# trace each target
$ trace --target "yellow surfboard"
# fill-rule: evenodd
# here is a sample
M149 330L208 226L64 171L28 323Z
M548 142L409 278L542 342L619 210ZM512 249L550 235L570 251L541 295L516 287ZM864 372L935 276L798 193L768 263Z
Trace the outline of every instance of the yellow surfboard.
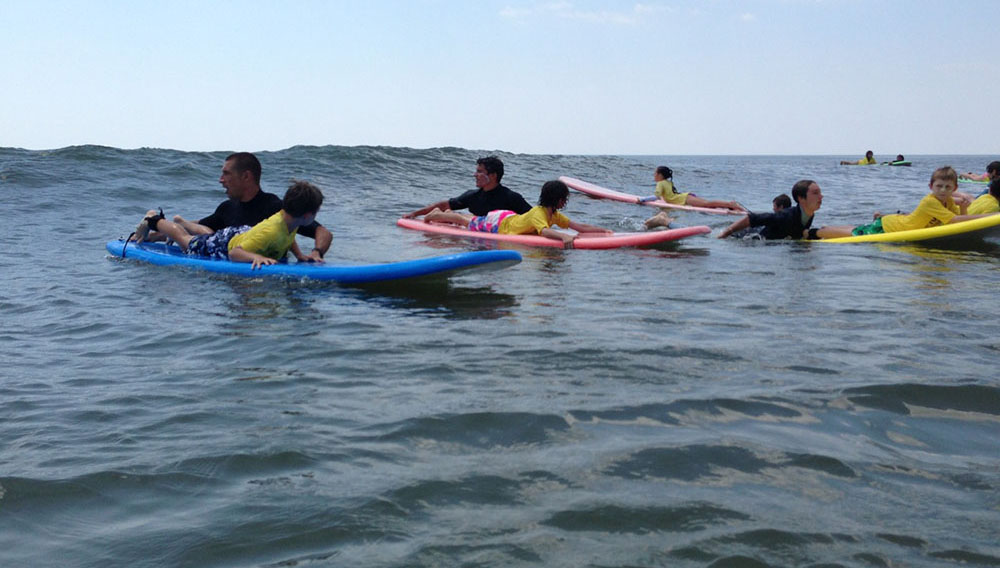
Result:
M1000 213L989 216L956 223L947 224L929 228L868 235L823 239L817 242L840 243L885 242L933 242L944 241L951 242L965 240L979 240L986 237L1000 237Z

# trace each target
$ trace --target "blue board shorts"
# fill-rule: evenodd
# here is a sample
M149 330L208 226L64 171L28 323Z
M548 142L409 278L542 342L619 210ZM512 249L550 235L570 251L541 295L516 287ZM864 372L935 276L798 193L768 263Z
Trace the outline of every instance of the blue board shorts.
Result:
M506 217L517 214L513 211L509 210L495 210L490 212L486 215L473 218L469 223L468 230L479 232L497 233L501 223Z
M228 227L214 233L206 235L198 235L192 238L188 244L187 254L204 256L216 260L228 260L228 245L230 240L237 235L247 231L252 227L247 225Z

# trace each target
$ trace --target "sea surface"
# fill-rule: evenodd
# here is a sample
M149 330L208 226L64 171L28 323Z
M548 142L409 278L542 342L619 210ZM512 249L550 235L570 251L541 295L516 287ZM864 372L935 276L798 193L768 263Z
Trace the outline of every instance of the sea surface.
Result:
M0 149L0 566L118 567L525 566L563 567L1000 566L1000 243L988 240L962 248L720 240L714 235L735 218L684 213L676 225L709 225L714 233L658 248L599 251L521 249L524 262L504 270L377 287L344 287L316 282L233 278L110 258L105 242L128 234L149 207L194 218L209 214L225 196L217 178L226 153L82 146L48 151ZM655 166L670 165L678 188L764 210L799 179L815 179L825 195L816 224L866 223L874 211L910 210L926 192L931 171L942 164L980 173L993 156L910 156L913 167L840 167L838 161L859 156L598 156L526 155L486 150L328 146L261 152L264 189L281 195L292 178L311 180L327 194L318 219L335 234L328 262L342 265L387 262L499 246L407 231L393 224L399 215L474 187L475 158L497 153L506 163L504 183L534 202L542 182L564 174L635 193L651 194ZM572 219L620 230L639 230L652 209L573 194L565 211Z

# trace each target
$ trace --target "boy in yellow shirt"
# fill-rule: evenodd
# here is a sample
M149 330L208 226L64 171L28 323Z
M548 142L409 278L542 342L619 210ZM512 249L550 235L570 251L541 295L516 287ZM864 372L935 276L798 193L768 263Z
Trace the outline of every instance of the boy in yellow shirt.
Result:
M974 219L985 215L969 215L967 209L967 203L963 202L959 207L952 196L957 186L957 173L949 165L936 170L932 175L929 185L930 193L922 199L915 210L908 214L895 214L887 215L875 214L876 218L872 223L856 226L833 226L810 230L809 238L830 238L876 234L919 229Z
M245 225L225 228L210 234L191 235L179 224L165 220L162 212L149 211L137 231L136 242L142 242L150 230L156 230L169 236L188 254L204 256L217 260L228 260L252 263L252 269L279 262L290 249L299 261L312 260L302 254L295 240L298 228L313 222L323 200L322 192L313 184L302 181L294 181L284 196L281 210L252 227Z
M987 214L1000 212L1000 175L997 178L992 180L988 188L988 192L976 198L968 207L967 213L972 214Z
M870 150L866 152L865 157L857 161L841 161L839 165L873 165L878 163L873 156L873 151Z

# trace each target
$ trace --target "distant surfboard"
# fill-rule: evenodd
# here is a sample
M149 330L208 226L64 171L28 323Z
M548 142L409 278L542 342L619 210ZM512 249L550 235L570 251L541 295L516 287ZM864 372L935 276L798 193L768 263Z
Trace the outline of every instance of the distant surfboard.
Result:
M500 269L519 263L523 259L518 251L500 250L466 252L392 263L361 265L336 265L324 263L280 263L252 269L251 263L245 263L213 259L185 253L177 246L146 242L139 244L112 239L105 247L111 255L163 266L180 266L217 273L254 277L276 277L330 281L347 284L373 283L429 276L446 276L472 270Z
M626 247L644 246L676 240L690 236L710 233L711 229L707 225L682 228L634 233L613 233L609 235L594 233L583 233L573 242L573 249L608 249ZM436 223L427 223L421 220L402 218L397 221L397 225L403 228L431 233L450 235L473 239L495 240L533 246L563 248L564 246L561 240L535 235L515 235L472 231L448 224Z
M1000 213L989 216L956 223L951 223L934 227L913 230L826 239L811 242L838 243L853 243L872 242L895 243L920 242L930 244L976 242L988 237L1000 237Z
M653 207L713 214L728 215L745 215L746 213L723 208L711 208L672 204L659 199L647 201L642 201L640 196L605 188L589 182L566 176L562 176L558 179L563 182L570 188L594 197Z

